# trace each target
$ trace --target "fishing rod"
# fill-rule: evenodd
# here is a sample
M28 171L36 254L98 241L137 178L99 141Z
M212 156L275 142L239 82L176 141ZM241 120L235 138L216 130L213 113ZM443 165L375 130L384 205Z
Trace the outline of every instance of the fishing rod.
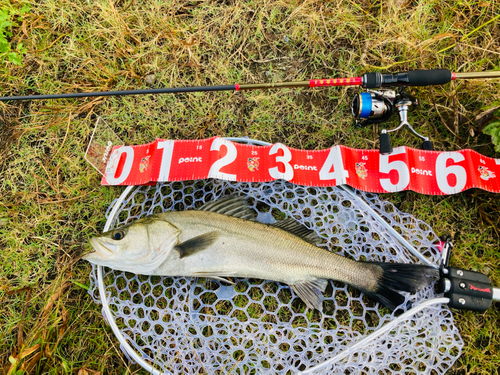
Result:
M309 88L320 87L360 86L368 91L359 93L353 98L351 109L357 127L362 127L387 121L397 109L400 119L400 125L391 130L383 129L379 135L380 149L380 154L391 154L392 150L389 133L394 132L404 127L408 127L413 134L423 140L422 146L423 150L433 150L433 146L429 138L418 133L407 120L410 107L418 105L418 101L404 91L406 87L442 85L455 80L466 79L477 79L500 78L500 71L470 72L465 73L453 72L448 69L431 69L429 70L412 70L404 72L392 73L368 72L359 77L316 79L312 79L308 81L300 81L269 83L239 84L216 86L203 86L111 91L71 93L59 94L0 97L0 101L41 100L54 99L135 95L196 92L237 91L264 89L296 88L303 87ZM392 88L398 87L397 91Z
M458 73L445 69L432 69L430 70L414 70L397 73L386 73L374 72L366 73L359 77L316 79L312 79L308 81L300 81L269 83L239 84L216 86L203 86L167 88L112 91L88 92L59 94L0 97L0 101L38 100L93 97L110 96L116 96L175 93L254 90L259 89L273 89L306 87L310 88L321 87L358 86L368 89L399 86L403 87L410 86L426 86L447 84L453 80L465 79L500 78L500 71L494 71L463 73Z

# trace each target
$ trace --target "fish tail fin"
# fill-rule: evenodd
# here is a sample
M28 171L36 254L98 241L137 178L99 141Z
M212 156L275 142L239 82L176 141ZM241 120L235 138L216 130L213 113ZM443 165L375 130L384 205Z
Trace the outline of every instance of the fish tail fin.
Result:
M368 262L381 268L382 272L378 279L377 290L362 290L367 294L374 299L387 307L391 310L394 310L405 301L405 297L399 292L406 292L415 293L429 285L439 278L439 269L430 266L415 264L392 263L372 262Z

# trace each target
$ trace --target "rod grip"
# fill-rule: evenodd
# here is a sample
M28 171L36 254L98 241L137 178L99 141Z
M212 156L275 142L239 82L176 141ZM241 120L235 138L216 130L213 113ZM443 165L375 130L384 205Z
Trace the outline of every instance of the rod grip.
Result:
M441 85L452 81L452 72L447 69L433 69L431 70L416 70L391 74L393 73L385 73L383 74L379 72L366 73L361 77L362 81L362 87L367 88L375 88L397 86L420 86Z
M433 69L431 70L415 70L406 72L408 75L409 85L414 86L423 86L440 85L445 84L451 82L452 78L452 72L447 69Z

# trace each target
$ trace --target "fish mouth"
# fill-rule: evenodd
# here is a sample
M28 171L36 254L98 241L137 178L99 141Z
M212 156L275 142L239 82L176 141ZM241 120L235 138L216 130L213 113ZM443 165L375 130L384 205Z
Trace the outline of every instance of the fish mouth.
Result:
M83 257L84 259L91 260L107 258L111 255L117 250L118 250L118 246L104 241L98 238L94 237L89 241L94 251L88 254Z

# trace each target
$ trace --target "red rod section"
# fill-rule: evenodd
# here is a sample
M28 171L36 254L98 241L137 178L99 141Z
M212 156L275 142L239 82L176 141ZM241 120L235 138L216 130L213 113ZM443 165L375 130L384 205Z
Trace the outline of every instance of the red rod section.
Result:
M360 77L353 77L349 78L341 78L319 79L314 79L309 81L309 87L314 87L337 86L358 86L362 84L362 78Z

